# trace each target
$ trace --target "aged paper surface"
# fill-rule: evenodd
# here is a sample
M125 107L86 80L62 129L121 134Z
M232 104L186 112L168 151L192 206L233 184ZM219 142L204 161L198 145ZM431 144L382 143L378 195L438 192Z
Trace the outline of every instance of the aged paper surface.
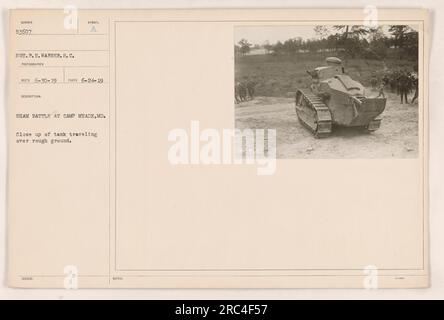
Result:
M363 10L277 10L14 10L10 11L9 152L9 285L14 287L47 288L79 287L122 288L308 288L428 287L428 255L427 160L428 154L427 51L428 24L426 10L378 10L379 35L366 34L367 15ZM300 86L324 102L330 120L304 110L296 115L294 96ZM299 74L313 69L320 74L338 60L326 60L327 66L316 69L328 56L340 56L344 71L323 80L322 75L314 77L316 89ZM231 143L233 129L250 129L256 144L248 147L248 135L244 136L246 146L238 155ZM315 39L332 39L320 29L342 35L334 48L314 49L306 44ZM385 45L384 56L370 45L381 35L397 40ZM417 49L415 58L397 41L415 38ZM401 77L408 71L409 80L408 103L398 104L406 88ZM338 91L317 91L317 84L330 82ZM291 53L278 49L299 42L300 47ZM397 80L391 93L390 79L381 87L386 75ZM383 98L385 110L372 115ZM366 95L358 96L362 85ZM356 54L349 49L362 48ZM412 102L415 90L419 98ZM393 65L397 59L405 64Z

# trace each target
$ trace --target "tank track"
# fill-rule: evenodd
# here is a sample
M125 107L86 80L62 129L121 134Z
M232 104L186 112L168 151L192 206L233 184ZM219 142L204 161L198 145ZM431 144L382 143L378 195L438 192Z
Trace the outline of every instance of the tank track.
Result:
M330 111L321 98L312 93L310 89L299 89L296 91L295 104L295 108L299 121L311 131L316 138L321 138L328 137L332 130L332 120Z

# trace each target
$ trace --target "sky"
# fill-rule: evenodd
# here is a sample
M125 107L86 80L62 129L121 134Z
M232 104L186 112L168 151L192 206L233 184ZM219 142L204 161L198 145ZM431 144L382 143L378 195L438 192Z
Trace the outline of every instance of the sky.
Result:
M305 40L319 37L314 30L315 25L307 26L303 25L283 26L282 25L276 26L269 25L267 26L239 26L235 27L234 38L236 44L242 39L247 39L250 43L262 45L266 40L272 45L278 41L283 42L291 38L300 37ZM388 26L383 26L383 31L388 34ZM414 29L418 29L414 26L410 26Z

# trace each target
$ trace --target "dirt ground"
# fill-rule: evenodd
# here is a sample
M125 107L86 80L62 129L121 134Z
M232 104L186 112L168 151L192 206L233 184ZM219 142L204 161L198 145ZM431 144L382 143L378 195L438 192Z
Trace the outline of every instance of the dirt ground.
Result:
M317 158L321 159L326 158L414 158L418 156L418 104L400 104L400 98L395 94L386 92L387 100L386 108L382 115L381 127L377 131L370 133L364 132L358 128L334 127L331 136L317 140L297 119L294 106L294 98L264 97L257 97L253 100L240 103L235 105L236 123L236 128L243 129L247 128L254 129L277 129L277 158L286 159ZM378 95L375 91L371 95Z

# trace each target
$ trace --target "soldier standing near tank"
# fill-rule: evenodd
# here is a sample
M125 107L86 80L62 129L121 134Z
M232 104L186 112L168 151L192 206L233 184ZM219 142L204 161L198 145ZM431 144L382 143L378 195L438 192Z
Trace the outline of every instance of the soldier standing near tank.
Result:
M246 89L249 97L251 98L249 99L254 99L255 89L256 84L255 82L251 80L247 80L245 86L246 84Z
M392 93L395 93L397 89L397 75L395 71L392 71L390 74L390 88Z
M404 78L404 71L402 70L398 70L396 73L396 89L397 95L400 95L401 93L400 80Z
M241 82L237 81L235 85L235 101L238 103L246 100L247 94L247 89L245 85Z
M402 105L405 99L405 103L408 103L408 99L407 96L410 90L410 79L407 74L408 73L403 72L399 75L398 82L398 86L399 92L401 96L401 103Z
M387 75L388 74L385 74L382 79L379 85L378 89L379 93L377 97L378 98L383 97L381 98L385 98L385 94L384 91L385 87L389 84L389 79Z
M384 82L381 82L378 88L379 93L378 94L377 98L385 98L384 87L385 87Z
M384 86L388 86L389 84L389 80L390 82L389 77L389 76L386 72L382 78L382 82Z

